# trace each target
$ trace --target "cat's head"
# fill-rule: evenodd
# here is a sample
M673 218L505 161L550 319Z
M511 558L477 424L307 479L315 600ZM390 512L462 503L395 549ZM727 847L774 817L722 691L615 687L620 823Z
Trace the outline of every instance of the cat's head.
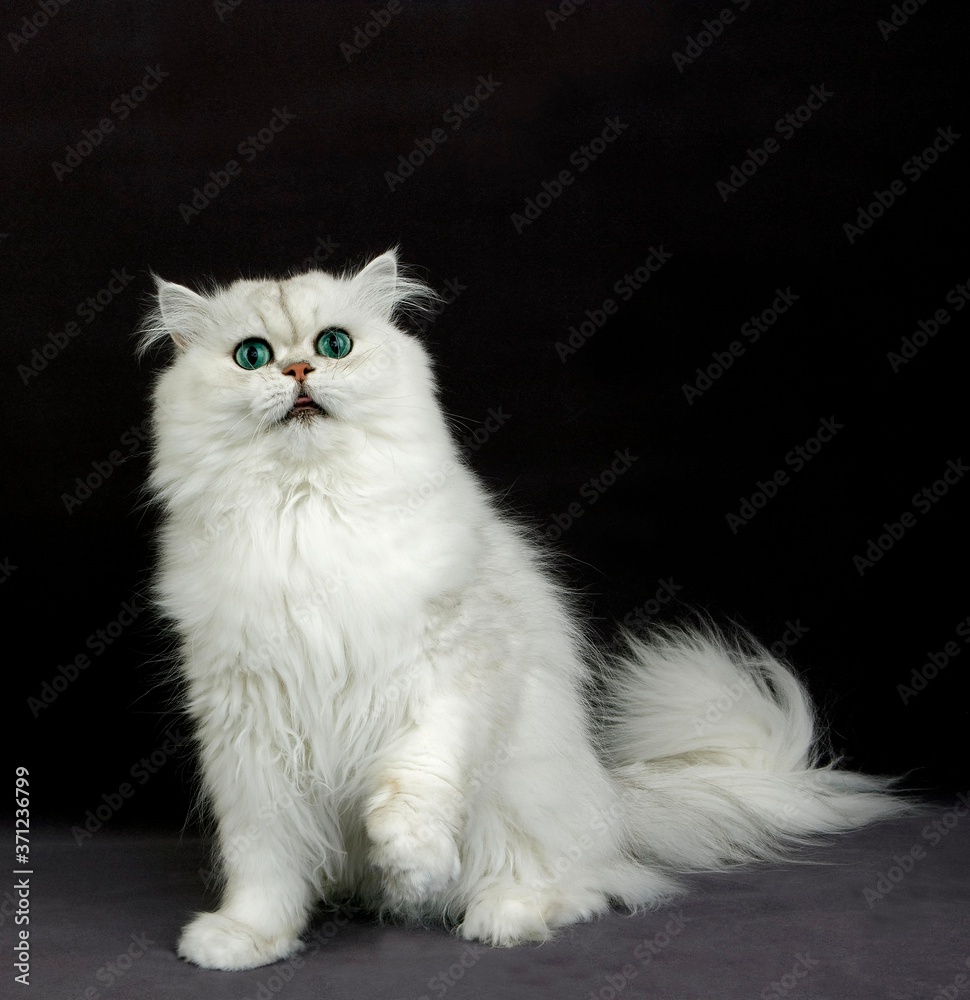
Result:
M159 279L156 305L143 327L142 350L170 338L175 355L155 390L155 418L160 438L179 438L182 447L249 448L265 455L276 448L283 454L332 457L371 444L425 434L440 419L427 354L415 338L399 329L393 318L404 310L429 305L434 296L426 286L401 272L394 251L388 251L356 273L336 276L315 270L280 280L241 280L205 295Z

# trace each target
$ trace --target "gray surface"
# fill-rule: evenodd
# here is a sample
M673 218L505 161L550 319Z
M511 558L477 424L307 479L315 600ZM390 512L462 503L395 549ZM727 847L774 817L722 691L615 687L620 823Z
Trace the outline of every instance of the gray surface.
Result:
M32 837L31 924L31 989L20 990L6 961L0 996L121 1000L204 997L208 1000L298 1000L321 997L402 1000L504 997L612 1000L644 997L675 998L931 998L966 974L970 945L970 810L953 799L918 818L887 823L802 853L797 863L689 879L690 892L672 906L631 916L619 913L566 930L546 944L499 951L467 943L439 928L413 929L378 924L363 915L318 919L307 951L299 960L242 973L205 972L178 960L172 949L185 914L204 905L201 844L194 839L103 830L78 848L68 830L50 830ZM894 857L913 857L909 871L881 897L864 893L894 866ZM16 930L8 914L0 924L4 953L9 955Z

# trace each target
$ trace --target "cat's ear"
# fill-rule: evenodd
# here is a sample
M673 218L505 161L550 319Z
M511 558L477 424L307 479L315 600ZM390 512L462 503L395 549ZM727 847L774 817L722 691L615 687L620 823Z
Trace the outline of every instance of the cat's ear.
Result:
M179 350L183 350L199 336L206 327L209 317L208 302L204 297L184 286L163 280L156 276L156 299L155 306L143 325L140 348L143 352L158 343L170 338Z
M363 284L383 285L388 284L392 285L396 283L399 269L397 251L392 248L371 261L357 274L357 280Z
M438 297L425 283L411 276L399 264L396 249L391 249L375 258L352 278L354 293L361 307L389 321L399 312L425 313L433 310Z
M206 325L208 317L207 301L204 297L184 286L170 282L158 281L157 286L158 307L161 320L178 348L184 349Z
M375 258L353 277L353 283L355 294L358 300L367 310L377 314L383 319L389 320L394 312L398 296L398 264L396 252L392 249Z

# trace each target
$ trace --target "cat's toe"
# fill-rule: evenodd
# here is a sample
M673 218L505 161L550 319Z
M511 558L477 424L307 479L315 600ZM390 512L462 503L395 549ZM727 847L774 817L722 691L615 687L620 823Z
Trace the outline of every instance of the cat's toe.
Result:
M201 913L184 928L176 950L180 957L203 968L230 971L250 969L276 962L302 949L303 945L295 936L266 937L247 925L219 913Z
M415 903L424 901L441 891L460 874L460 860L458 848L452 835L443 825L426 820L422 822L413 816L403 816L395 811L385 810L368 817L368 832L372 841L371 860L380 871L385 890L394 902Z

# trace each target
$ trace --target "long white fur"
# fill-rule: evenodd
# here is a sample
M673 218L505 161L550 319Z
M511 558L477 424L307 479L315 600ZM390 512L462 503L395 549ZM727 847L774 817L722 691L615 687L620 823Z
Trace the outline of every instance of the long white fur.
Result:
M678 890L672 874L765 858L813 833L848 829L905 809L883 781L818 766L812 706L796 677L750 640L730 641L711 628L686 628L630 639L626 654L606 659L594 651L543 553L495 503L461 459L436 398L435 382L424 347L394 322L403 309L429 301L427 288L403 274L389 251L356 274L305 273L282 281L243 281L202 295L160 280L157 307L145 324L144 347L172 338L176 357L159 377L154 396L155 448L150 490L165 511L156 599L179 633L186 708L194 721L206 797L215 820L225 885L220 910L197 915L182 932L178 954L204 967L243 970L296 952L315 902L351 896L403 916L447 919L466 937L498 945L545 939L556 926L587 918L617 903L632 907L658 903ZM298 388L280 369L302 359L315 367L304 386L328 415L286 420ZM232 358L239 341L257 335L272 344L274 361L257 371L242 370ZM330 325L348 330L354 349L339 362L315 354L314 337ZM593 695L589 680L595 667L606 677L605 693Z

